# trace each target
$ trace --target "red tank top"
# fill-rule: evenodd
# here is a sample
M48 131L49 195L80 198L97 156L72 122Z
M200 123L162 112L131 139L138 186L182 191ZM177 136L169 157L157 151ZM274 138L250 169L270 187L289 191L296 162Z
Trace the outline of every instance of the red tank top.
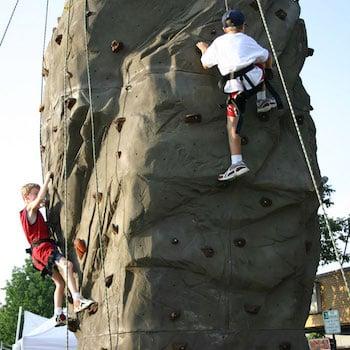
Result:
M47 224L44 219L40 211L38 209L37 213L37 217L36 220L34 224L30 224L30 223L27 217L27 211L25 207L20 213L20 218L24 232L29 243L30 244L33 242L43 239L49 239L49 232Z

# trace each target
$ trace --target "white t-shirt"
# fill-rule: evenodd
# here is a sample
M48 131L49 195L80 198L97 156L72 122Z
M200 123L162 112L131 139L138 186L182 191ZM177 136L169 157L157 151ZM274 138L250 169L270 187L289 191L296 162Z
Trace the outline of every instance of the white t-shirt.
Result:
M260 62L266 62L270 53L258 44L254 39L241 32L239 33L227 33L215 39L202 56L201 60L203 65L207 66L209 68L217 65L220 72L223 76L246 67L253 63ZM235 79L227 81L224 91L227 93L238 91L242 91L243 87L239 79ZM262 81L263 71L257 67L247 73L248 76L254 85L258 85ZM244 80L244 86L249 89L252 87Z

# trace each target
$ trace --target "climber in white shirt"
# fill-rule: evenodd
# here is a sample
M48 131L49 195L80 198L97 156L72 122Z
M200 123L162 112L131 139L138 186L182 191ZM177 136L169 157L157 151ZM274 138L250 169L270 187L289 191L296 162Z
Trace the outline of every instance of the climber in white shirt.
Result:
M257 108L258 112L267 112L276 106L276 100L273 98L266 98L264 79L272 79L272 58L268 51L262 47L252 38L244 33L245 27L245 18L242 12L238 10L229 10L223 15L222 19L224 34L214 40L210 46L204 42L198 42L196 45L202 53L201 61L204 68L207 69L217 65L220 72L223 77L221 83L224 93L229 95L227 107L227 127L229 143L231 155L231 165L225 173L219 175L218 180L220 181L231 180L248 172L249 170L242 158L241 147L241 139L239 134L242 123L242 118L245 108L246 101L249 96L253 94L257 94Z

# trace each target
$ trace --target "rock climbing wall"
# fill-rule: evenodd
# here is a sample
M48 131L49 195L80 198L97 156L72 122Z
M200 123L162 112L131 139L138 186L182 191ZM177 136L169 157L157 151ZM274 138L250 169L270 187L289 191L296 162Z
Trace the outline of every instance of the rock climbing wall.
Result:
M46 80L41 133L43 168L55 172L54 187L50 194L50 221L55 233L68 237L70 258L74 261L82 292L99 302L98 312L90 317L87 312L79 316L80 328L77 333L81 349L110 349L109 323L113 349L128 350L140 349L193 350L231 349L240 350L308 349L304 336L304 325L308 312L313 280L319 256L319 235L317 227L317 203L293 123L284 97L285 110L257 116L254 100L248 103L242 134L243 154L252 172L228 185L216 182L217 174L226 169L230 161L225 124L224 96L217 88L218 73L215 69L204 71L194 46L197 41L210 41L222 34L221 21L225 1L209 0L147 0L129 1L88 0L88 13L84 8L84 1L76 0L71 7L67 2L45 56ZM305 28L297 0L264 0L263 5L297 115L299 124L318 179L319 175L316 158L315 128L309 113L312 108L299 76L306 57L309 53ZM267 48L268 42L254 1L229 1L230 8L239 8L245 12L248 24L247 33ZM76 239L84 240L88 250L78 258L71 243ZM89 67L86 62L84 38L84 15L87 19ZM65 186L63 172L65 150L67 157L67 203L64 194ZM90 71L93 106L89 104L87 71ZM273 84L283 97L280 80L276 77ZM96 167L93 160L93 144L96 144ZM92 127L91 111L93 114L94 140L91 135ZM68 133L64 140L65 120ZM105 257L104 270L101 252Z

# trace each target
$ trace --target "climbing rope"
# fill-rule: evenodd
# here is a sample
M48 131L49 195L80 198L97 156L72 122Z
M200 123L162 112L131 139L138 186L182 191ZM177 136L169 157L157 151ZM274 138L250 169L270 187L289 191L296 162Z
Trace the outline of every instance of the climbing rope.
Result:
M339 263L341 272L349 299L350 299L350 291L348 283L342 266L341 261L335 241L334 235L330 227L328 216L317 185L314 173L300 130L294 110L286 83L282 72L277 54L275 50L274 46L270 32L263 10L260 0L256 0L258 5L263 24L269 41L276 64L280 77L290 110L297 133L307 165L310 175L317 197L320 206L323 212L326 224L332 243L337 261Z
M12 20L18 4L19 2L19 0L17 0L15 4L11 14L8 22L1 39L0 44L0 48L5 38L7 32Z
M229 9L228 4L228 0L225 0L225 8L227 12Z
M103 275L104 281L106 280L105 261L104 249L104 245L102 237L102 224L100 208L99 201L99 193L98 172L97 168L96 145L94 117L92 97L92 89L90 69L89 56L88 46L87 31L88 23L87 19L88 7L88 0L85 0L83 16L84 16L84 44L86 61L87 79L88 84L89 110L91 125L92 151L94 171L95 184L96 192L95 201L97 210L98 222L98 233L101 256ZM110 313L108 297L108 291L106 286L104 283L104 287L107 313L108 325L109 338L110 348L112 350L113 348L112 342Z

